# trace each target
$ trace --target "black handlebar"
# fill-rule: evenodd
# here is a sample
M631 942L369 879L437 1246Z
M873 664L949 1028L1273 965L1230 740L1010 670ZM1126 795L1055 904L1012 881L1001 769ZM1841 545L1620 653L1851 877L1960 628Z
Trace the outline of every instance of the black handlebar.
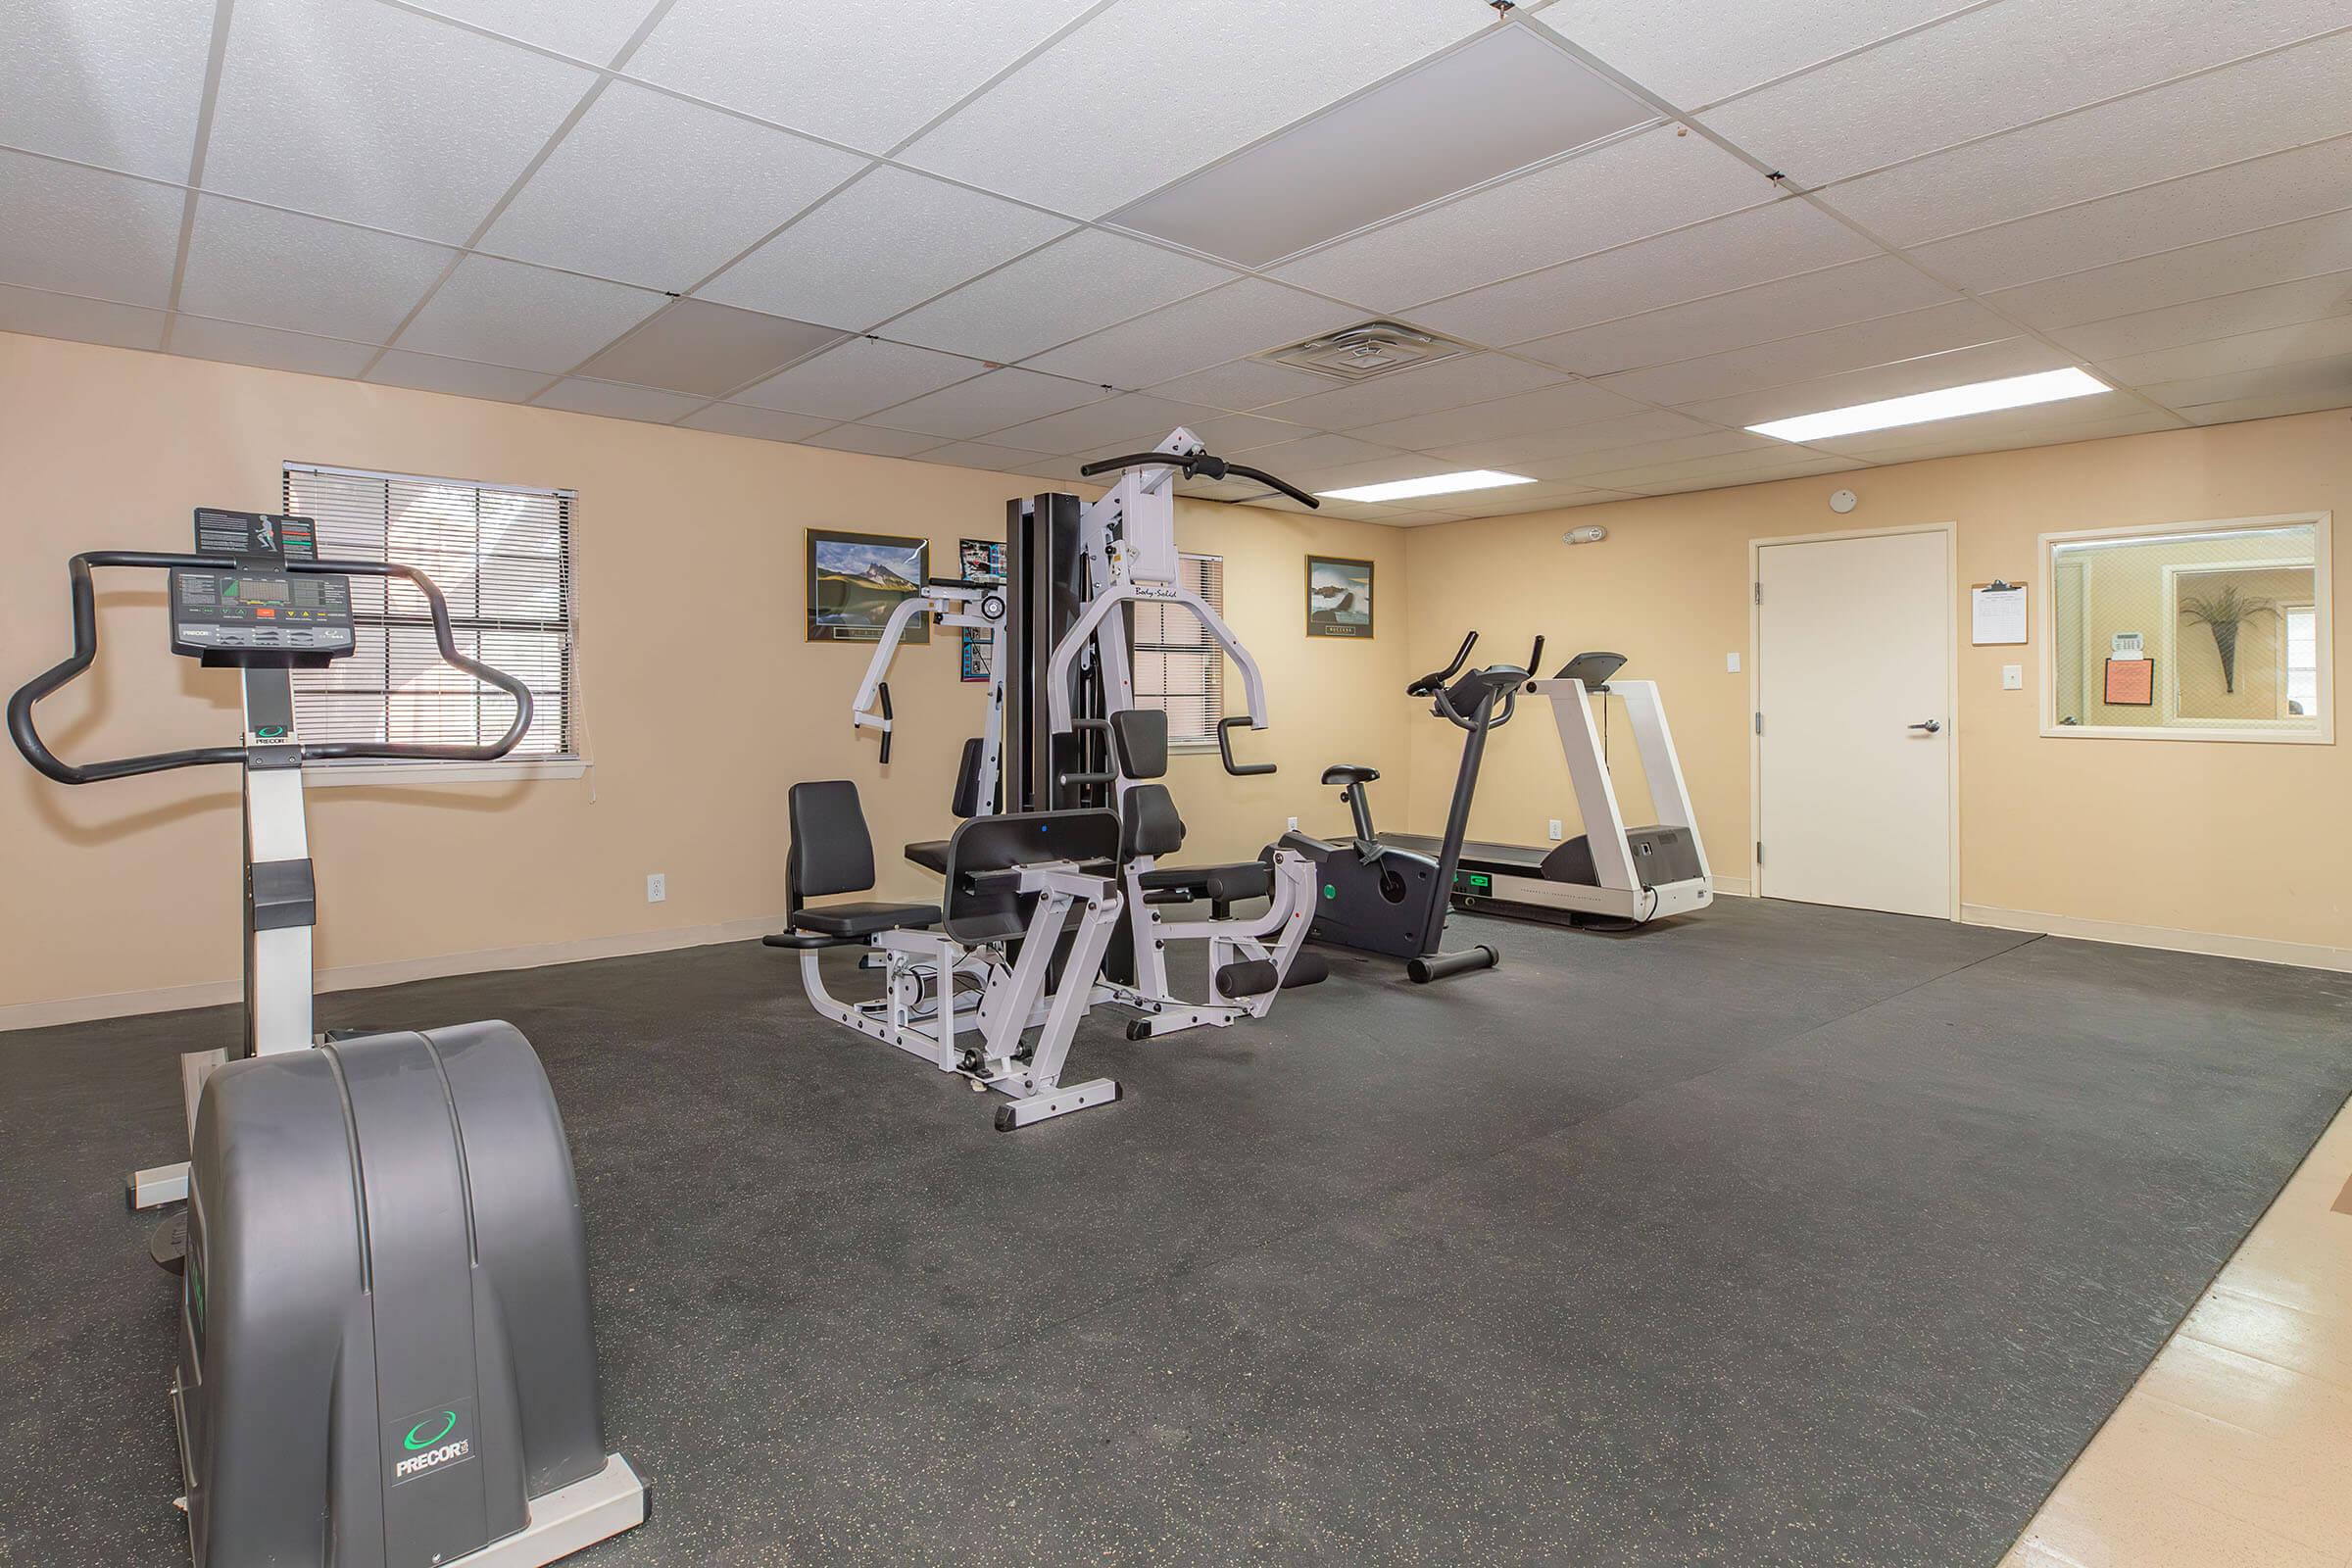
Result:
M1409 683L1406 689L1407 695L1418 698L1432 695L1445 686L1463 665L1478 639L1479 633L1473 630L1468 633L1451 661L1441 669L1424 675Z
M887 765L891 759L893 731L893 709L887 681L877 682L877 692L884 722L881 732L879 761L880 765Z
M1224 460L1202 452L1187 456L1167 453L1135 454L1097 461L1082 466L1079 471L1084 478L1108 471L1147 466L1166 466L1180 469L1184 477L1220 480L1234 475L1261 482L1310 509L1319 510L1320 500L1286 481L1257 467Z
M232 558L127 551L79 553L69 563L74 643L74 654L14 692L7 707L10 739L36 769L58 783L77 785L183 767L245 761L244 747L194 748L79 764L59 760L39 735L33 719L33 706L83 673L94 661L98 646L93 567L237 569L243 564ZM516 702L515 716L504 735L492 744L467 747L386 743L338 742L301 748L305 759L345 760L493 760L510 753L529 729L535 708L527 683L463 654L457 647L444 597L433 582L417 569L397 563L330 562L283 562L287 572L316 575L359 575L405 578L418 588L427 601L439 653L447 663L511 695Z
M1250 714L1235 714L1221 719L1216 726L1216 738L1225 771L1236 776L1251 776L1271 774L1277 771L1278 764L1270 762L1250 764L1240 764L1235 760L1229 733L1234 727L1251 724Z

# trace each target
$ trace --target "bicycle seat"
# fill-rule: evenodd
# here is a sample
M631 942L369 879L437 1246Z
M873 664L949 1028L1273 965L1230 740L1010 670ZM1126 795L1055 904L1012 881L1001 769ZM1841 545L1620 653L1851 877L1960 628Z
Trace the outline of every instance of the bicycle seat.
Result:
M1327 785L1337 784L1348 786L1375 781L1381 776L1377 769L1354 764L1336 764L1326 768L1321 775L1321 782Z

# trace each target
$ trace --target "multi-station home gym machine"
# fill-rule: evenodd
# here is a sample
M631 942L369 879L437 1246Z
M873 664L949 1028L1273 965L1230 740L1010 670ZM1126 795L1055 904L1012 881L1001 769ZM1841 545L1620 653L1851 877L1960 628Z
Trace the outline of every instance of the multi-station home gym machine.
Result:
M1313 879L1304 856L1283 848L1239 865L1160 865L1183 845L1185 828L1164 783L1168 747L1164 712L1137 707L1132 680L1133 607L1166 606L1191 614L1241 673L1248 712L1222 718L1214 731L1223 767L1237 777L1271 773L1274 764L1239 761L1232 732L1268 726L1268 706L1259 665L1215 610L1183 585L1174 534L1174 487L1178 477L1255 478L1313 508L1315 499L1262 470L1211 457L1190 431L1177 429L1153 451L1089 465L1082 472L1120 474L1100 501L1052 493L1008 502L1004 580L933 580L898 607L885 626L853 704L853 724L878 731L887 763L897 724L886 677L902 635L917 616L988 633L993 657L983 732L965 743L951 806L966 825L956 839L906 844L907 858L942 873L962 862L954 848L979 820L1099 811L1118 825L1114 851L1092 861L1031 866L1032 880L1078 871L1102 874L1109 892L1089 901L1082 931L1106 907L1116 920L1099 956L1081 965L1063 938L1060 986L1030 1000L1029 1024L1044 1028L1054 1000L1073 994L1134 1011L1127 1033L1135 1040L1264 1016L1279 991L1324 978L1324 960L1300 951L1312 912ZM987 1008L992 975L1018 962L1011 953L914 956L930 938L877 937L867 962L891 974L882 1000L847 1004L825 995L812 954L840 906L802 906L804 895L865 890L873 880L868 858L821 885L807 878L796 792L795 860L790 875L796 929L769 942L801 950L812 1000L827 1014L1016 1098L1001 1127L1116 1098L1116 1084L1098 1079L1077 1102L1029 1070L1039 1045L1024 1041L1011 1059L940 1044L960 1034L940 1012ZM1180 996L1167 971L1170 943L1201 943L1209 959L1206 997ZM823 820L863 839L852 785L835 782L821 788L852 791ZM1167 919L1171 906L1207 904L1205 919ZM932 909L893 906L893 918L911 922ZM942 978L960 964L968 985L962 994ZM1263 911L1240 915L1234 906L1262 898ZM969 894L951 877L948 906ZM833 932L829 946L859 940L856 933ZM1017 868L997 864L992 874L1000 885ZM1018 934L1003 915L999 940Z
M312 935L317 898L305 828L303 763L349 758L485 760L507 755L527 731L533 709L527 685L460 652L441 591L422 573L399 564L318 560L311 518L201 509L195 514L196 553L88 552L70 562L73 655L14 693L6 716L13 743L44 776L71 786L214 763L238 765L244 782L244 1034L238 1060L211 1052L182 1060L193 1159L132 1177L134 1207L187 1200L151 1250L180 1276L178 1365L172 1392L196 1568L536 1568L643 1522L646 1491L625 1458L605 1451L582 1218L564 1128L538 1057L518 1031L500 1021L318 1041L313 1034ZM241 743L78 764L58 759L35 728L33 706L90 668L99 648L93 571L102 566L165 570L172 652L241 673L244 722ZM515 713L499 740L479 747L301 741L290 675L354 654L353 576L394 579L416 591L443 660L512 698Z

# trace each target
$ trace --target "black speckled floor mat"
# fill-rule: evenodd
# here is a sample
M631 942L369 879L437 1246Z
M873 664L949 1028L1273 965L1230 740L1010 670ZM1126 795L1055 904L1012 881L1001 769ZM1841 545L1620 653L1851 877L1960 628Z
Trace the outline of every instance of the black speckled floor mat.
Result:
M653 1522L577 1559L583 1565L963 1563L1992 1564L2352 1090L2352 979L1829 909L1729 900L1698 917L1621 939L1474 920L1456 930L1505 947L1503 969L1420 990L1383 963L1337 956L1330 984L1285 996L1267 1024L1133 1045L1107 1011L1083 1026L1071 1068L1123 1081L1125 1102L1006 1136L961 1083L813 1017L789 956L752 944L327 997L323 1023L417 1025L504 1015L538 1045L563 1103L590 1216L611 1439L659 1488ZM0 1037L0 1564L126 1568L185 1560L166 1410L172 1293L117 1195L122 1168L168 1157L176 1125L174 1054L233 1039L234 1014L220 1009Z

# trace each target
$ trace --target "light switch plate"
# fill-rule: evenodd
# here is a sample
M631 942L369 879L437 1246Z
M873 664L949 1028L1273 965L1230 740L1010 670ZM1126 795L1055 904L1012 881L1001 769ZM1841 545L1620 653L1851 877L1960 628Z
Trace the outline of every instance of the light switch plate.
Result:
M1741 665L1741 656L1736 652L1730 652L1725 655L1725 667L1727 672L1734 673L1740 672Z
M2023 685L2022 674L2022 665L2014 663L2002 665L2002 689L2011 691L2022 690Z

